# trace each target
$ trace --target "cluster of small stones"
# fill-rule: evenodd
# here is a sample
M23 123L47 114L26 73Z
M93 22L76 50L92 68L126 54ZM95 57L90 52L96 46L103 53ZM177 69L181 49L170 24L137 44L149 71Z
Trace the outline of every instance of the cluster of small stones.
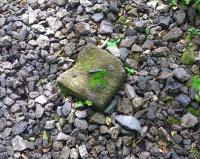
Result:
M187 112L189 106L200 109L199 103L195 102L194 92L186 84L192 76L190 69L182 64L179 58L185 46L180 41L191 24L200 26L200 19L195 13L194 9L189 7L175 10L171 10L168 5L161 1L154 0L150 1L144 0L128 0L119 2L102 0L29 0L25 1L19 0L0 0L0 7L0 158L7 159L21 158L46 159L57 159L100 158L147 159L151 158L166 159L186 159L194 157L191 150L193 147L200 148L200 137L199 118ZM79 110L74 109L75 100L67 101L60 95L54 84L59 75L72 66L80 49L88 42L97 45L109 38L114 38L123 33L123 37L119 45L119 49L107 48L110 52L138 71L136 75L129 76L120 90L103 113L96 112L90 108ZM120 14L124 14L128 23L121 23L118 19ZM174 117L180 122L171 123L167 122L170 115ZM132 131L133 124L136 124L138 132ZM147 29L150 34L146 34Z

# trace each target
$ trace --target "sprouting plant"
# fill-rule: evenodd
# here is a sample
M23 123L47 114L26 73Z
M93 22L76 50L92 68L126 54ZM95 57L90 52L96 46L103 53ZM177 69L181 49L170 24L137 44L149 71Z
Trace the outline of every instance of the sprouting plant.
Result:
M85 100L84 105L89 106L89 107L93 105L93 102L90 100Z
M75 104L75 108L80 108L84 106L83 102L81 101L77 101Z
M80 101L80 100L75 103L75 108L81 108L85 106L85 107L89 107L93 106L93 102L90 100Z
M126 20L125 16L120 16L118 20L119 23L125 23L126 21Z
M117 47L117 44L121 41L121 37L117 37L119 38L111 39L107 42L107 46L110 47Z
M132 75L133 75L137 72L134 68L130 67L125 67L126 71L129 76Z
M171 131L171 135L173 136L177 135L177 131Z

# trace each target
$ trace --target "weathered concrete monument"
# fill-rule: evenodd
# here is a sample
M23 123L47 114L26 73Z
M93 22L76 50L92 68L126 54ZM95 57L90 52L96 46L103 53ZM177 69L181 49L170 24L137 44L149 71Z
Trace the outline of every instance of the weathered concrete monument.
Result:
M88 44L81 50L79 54L76 62L74 66L59 76L57 80L58 86L64 95L72 95L82 100L91 100L96 108L99 110L103 110L123 83L126 77L126 73L124 69L123 64L120 60L113 55L91 44Z

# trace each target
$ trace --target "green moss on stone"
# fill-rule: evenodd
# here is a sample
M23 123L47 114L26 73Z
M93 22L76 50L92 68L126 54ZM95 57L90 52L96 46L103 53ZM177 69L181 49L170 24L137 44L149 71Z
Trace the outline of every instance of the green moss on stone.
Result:
M171 124L175 124L180 125L181 123L180 119L175 118L177 117L172 116L168 116L167 121L167 123Z
M106 69L102 69L102 70L98 72L92 73L91 74L89 78L89 85L91 89L96 90L105 88L107 86L108 82L106 79L106 78L108 75L108 70Z

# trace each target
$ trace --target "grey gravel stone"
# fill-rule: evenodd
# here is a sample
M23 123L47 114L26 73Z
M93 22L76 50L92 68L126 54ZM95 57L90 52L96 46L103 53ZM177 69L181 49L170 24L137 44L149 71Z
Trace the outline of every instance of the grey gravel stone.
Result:
M71 111L72 107L72 104L70 102L66 101L62 107L62 113L64 116L68 116Z
M12 106L15 102L14 100L8 97L7 97L3 99L4 104L8 106Z
M28 126L28 123L25 121L21 121L17 123L12 127L12 132L14 135L18 135L24 132Z
M183 107L184 105L184 107L189 105L191 101L191 99L189 98L190 97L184 94L181 94L176 97L176 101L180 102Z
M40 105L36 105L35 116L37 119L40 119L42 116L44 112L44 108Z
M103 18L104 17L103 13L94 13L96 14L92 15L92 20L93 18L94 22L100 22Z
M141 126L140 123L135 117L131 116L121 115L117 115L115 118L118 123L125 128L132 131L135 130L135 131L139 131L141 130Z
M78 22L80 23L75 24L75 28L77 32L83 35L86 35L90 33L91 32L90 25L88 23L82 22Z
M162 20L161 20L159 24L162 28L167 29L170 24L171 20L170 16L167 17Z
M186 71L184 68L177 68L179 69L175 69L173 72L174 76L179 80L182 82L188 81L191 77L190 76Z
M178 24L178 25L182 25L184 23L186 16L186 14L184 10L178 10L174 13L174 17L176 21Z
M35 102L41 104L42 105L47 103L48 102L46 97L43 95L38 96L35 100Z
M56 31L60 29L61 27L62 29L62 22L56 18L54 17L49 17L45 20L49 23L48 24L53 31Z
M75 43L67 43L64 48L64 51L66 55L71 56L73 54L76 47Z
M2 87L0 87L0 99L6 96L7 92L6 94L6 89Z
M77 118L76 117L74 124L74 126L78 128L78 129L85 130L88 128L88 124L86 120L81 120Z
M78 159L79 156L78 151L77 149L73 148L72 148L70 152L70 158L73 159Z
M5 24L6 20L6 18L2 17L0 19L0 27L1 27Z
M0 132L3 131L6 126L6 119L5 118L1 118L0 121Z
M178 40L183 34L183 32L180 28L176 27L172 29L164 36L164 38L163 39L167 41L169 41L173 42Z
M123 98L121 103L118 105L117 110L122 113L124 114L128 114L132 113L132 106L130 100L127 98Z
M191 128L189 127L194 127L198 122L197 118L193 115L189 113L185 114L181 119L181 126Z
M50 41L48 37L43 35L40 35L37 40L37 44L40 48L45 49L49 47L50 43Z
M60 6L61 6L65 5L66 1L64 0L54 0L54 3Z
M86 159L88 156L88 152L85 145L83 145L79 146L78 150L79 148L79 153L82 159Z
M26 143L22 137L18 135L14 137L11 142L12 143L12 147L14 151L22 151L26 149Z
M105 123L105 116L101 113L97 113L97 112L93 114L90 118L90 122L96 124L100 124L101 125Z
M100 34L109 34L113 32L113 26L110 22L104 21L102 21L100 25L100 26L99 30Z
M60 159L69 159L70 153L70 148L68 146L64 146L62 150L60 155Z
M50 130L54 128L55 126L55 120L48 120L50 121L46 121L44 128L48 130Z

